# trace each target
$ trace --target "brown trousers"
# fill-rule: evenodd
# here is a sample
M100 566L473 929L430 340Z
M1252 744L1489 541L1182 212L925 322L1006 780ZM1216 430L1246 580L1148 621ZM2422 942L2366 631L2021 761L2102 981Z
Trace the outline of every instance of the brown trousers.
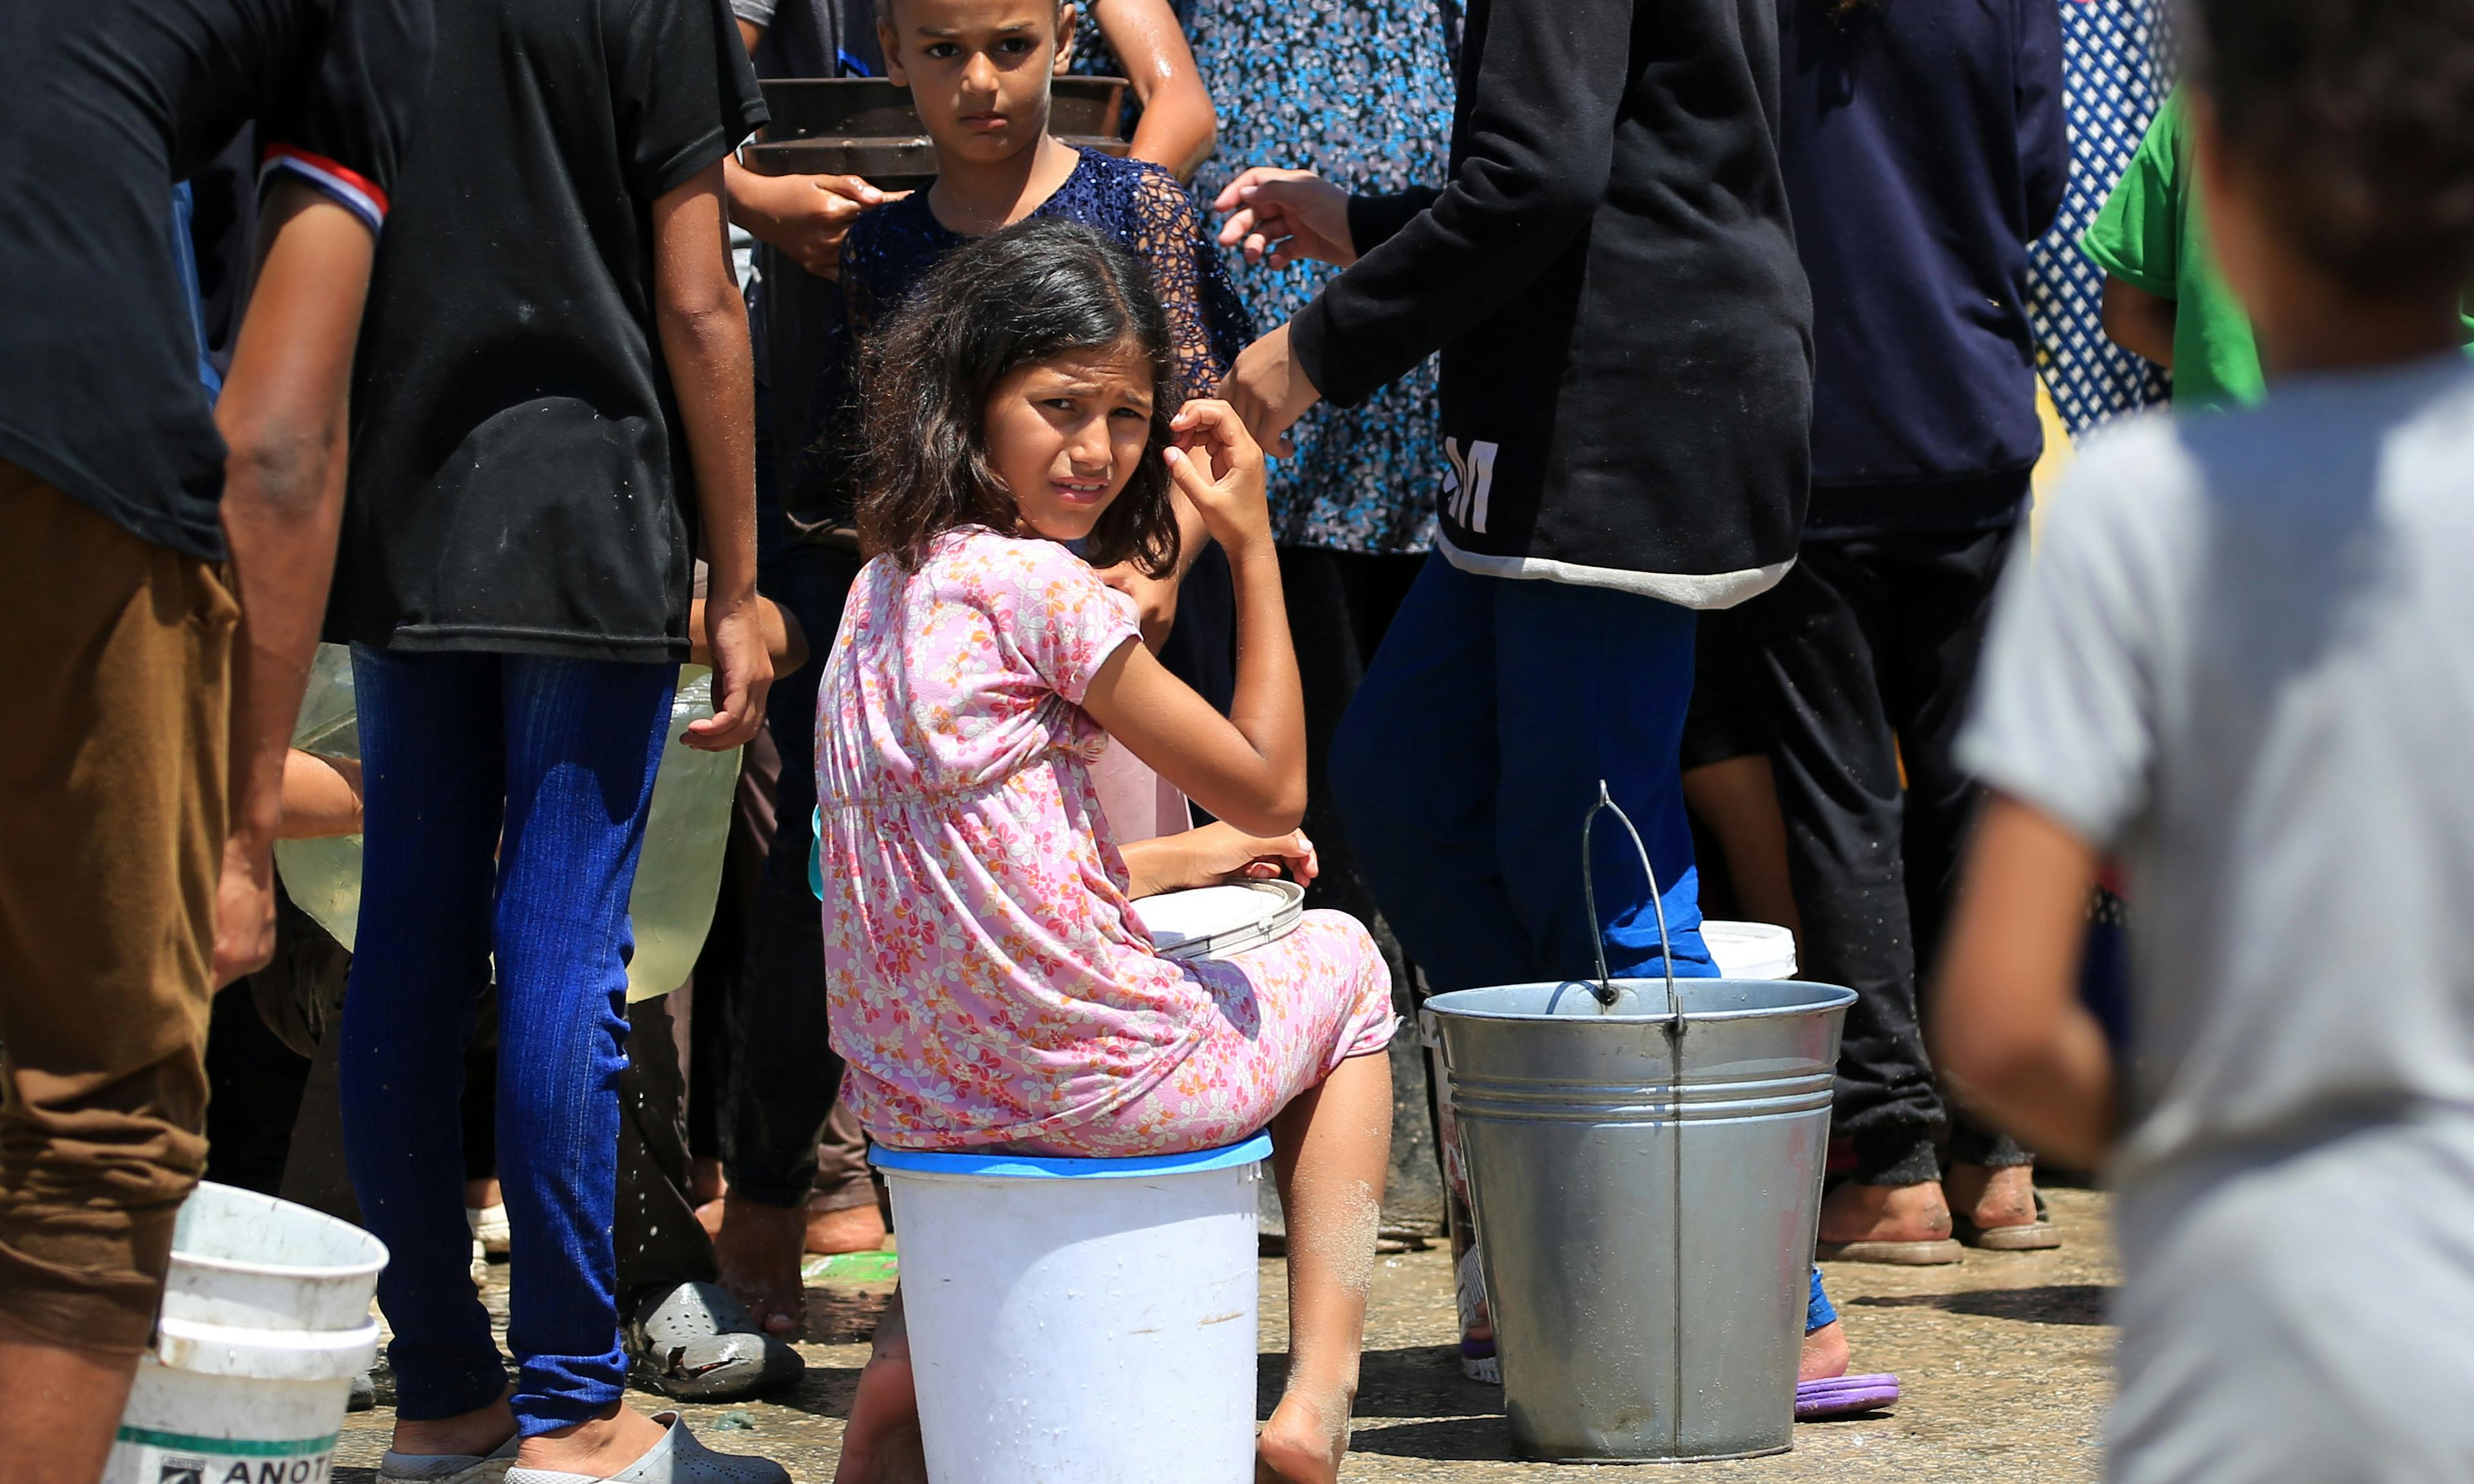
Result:
M0 526L15 558L0 586L7 725L0 727L0 1317L36 1339L110 1353L142 1351L150 1335L168 1261L174 1217L204 1165L206 1084L201 1055L209 1008L215 891L226 827L229 680L237 607L209 563L145 541L12 465L0 462Z

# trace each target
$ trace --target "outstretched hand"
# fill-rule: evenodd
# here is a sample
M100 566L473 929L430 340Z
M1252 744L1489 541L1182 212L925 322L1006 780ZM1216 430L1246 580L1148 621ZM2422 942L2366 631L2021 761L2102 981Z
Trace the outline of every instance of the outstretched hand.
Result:
M1214 209L1228 214L1217 237L1221 246L1240 248L1249 265L1268 261L1275 268L1310 258L1347 267L1357 258L1347 219L1348 193L1310 171L1255 166L1242 173L1213 201Z
M1321 393L1293 353L1290 323L1284 323L1244 348L1220 388L1221 395L1244 421L1255 440L1280 457L1294 457L1295 447L1288 431L1321 397Z

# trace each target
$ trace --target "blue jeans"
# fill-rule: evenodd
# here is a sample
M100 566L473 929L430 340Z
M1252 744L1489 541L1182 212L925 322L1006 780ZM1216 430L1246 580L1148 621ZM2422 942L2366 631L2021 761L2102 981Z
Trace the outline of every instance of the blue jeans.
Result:
M354 646L353 660L366 793L362 908L342 1028L341 1066L347 1161L365 1224L391 1251L377 1295L391 1325L401 1417L429 1421L488 1406L506 1389L504 1368L470 1276L458 1109L465 1042L495 961L499 1020L497 1151L517 1263L508 1338L521 1371L512 1403L525 1437L584 1421L619 1399L628 1363L619 1337L613 1240L626 961L632 950L627 906L677 672L673 666L485 654L391 654Z
M1602 780L1640 832L1658 874L1678 976L1715 975L1699 930L1698 882L1679 777L1679 745L1693 677L1695 620L1690 610L1609 588L1470 575L1431 555L1392 623L1334 739L1329 761L1333 792L1352 847L1386 918L1436 991L1590 976L1596 971L1579 868L1582 826ZM1660 971L1658 918L1635 849L1615 820L1601 817L1593 835L1592 873L1611 972L1621 977Z

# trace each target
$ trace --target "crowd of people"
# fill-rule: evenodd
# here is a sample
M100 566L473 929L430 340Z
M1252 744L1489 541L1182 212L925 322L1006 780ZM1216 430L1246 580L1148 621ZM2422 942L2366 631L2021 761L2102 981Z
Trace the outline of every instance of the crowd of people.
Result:
M1805 977L1851 988L1817 1257L1917 1265L2056 1245L2029 1151L2117 1180L2124 1280L2112 1471L2122 1480L2433 1479L2474 1473L2474 1435L2454 1394L2474 1323L2474 1255L2451 1221L2474 1180L2474 957L2457 903L2474 884L2474 796L2447 781L2474 695L2459 653L2474 467L2474 0L2191 0L2177 33L2183 74L2120 180L2091 183L2065 59L2073 0L1931 7L1902 0L101 0L0 18L0 503L23 560L4 597L24 722L0 750L0 1478L93 1484L154 1326L180 1205L202 1174L300 1199L380 1236L396 1414L386 1484L787 1480L624 1396L738 1397L796 1379L804 1257L885 1241L865 1147L1108 1158L1211 1150L1270 1130L1289 1257L1291 1366L1257 1444L1262 1478L1330 1484L1342 1468L1392 1144L1398 1027L1425 993L1595 976L1719 976L1705 920L1792 927ZM630 892L687 663L713 673L685 747L746 756L714 927L688 985L630 986ZM751 169L770 80L852 76L906 89L935 165L918 185ZM2030 540L2042 353L2095 334L2173 374L2173 408L2094 442ZM1130 905L1165 892L1283 874L1312 892L1293 932L1225 959L1165 957ZM926 1472L898 1297L858 1383L837 1484L920 1484ZM359 835L362 904L347 949L285 894L276 840ZM1798 1415L1880 1406L1813 1270ZM2076 189L2102 306L2056 330L2030 264ZM318 641L349 646L358 757L290 747ZM1057 77L1125 76L1130 114L1106 149L1051 129ZM1467 1373L1498 1375L1465 1188L1450 1214ZM1654 880L1612 838L1574 868L1583 817L1603 795L1637 824ZM473 1266L516 1263L502 1355ZM2127 1001L2102 947L2124 899L2134 928Z

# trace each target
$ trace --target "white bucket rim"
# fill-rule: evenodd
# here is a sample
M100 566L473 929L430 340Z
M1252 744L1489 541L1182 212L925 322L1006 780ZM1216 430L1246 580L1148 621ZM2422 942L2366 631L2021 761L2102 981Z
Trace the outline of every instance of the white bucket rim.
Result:
M904 1150L870 1143L870 1163L892 1174L1010 1179L1121 1179L1197 1173L1258 1163L1273 1154L1269 1132L1259 1132L1250 1138L1221 1148L1168 1155L1110 1159L1093 1158L1050 1158L960 1151Z
M367 1230L325 1212L255 1190L201 1180L189 1199L205 1194L212 1199L240 1198L239 1205L284 1208L348 1232L375 1248L374 1256L358 1261L310 1264L279 1263L226 1257L175 1246L170 1256L172 1265L247 1277L328 1281L354 1281L376 1277L386 1266L391 1257L382 1241Z

